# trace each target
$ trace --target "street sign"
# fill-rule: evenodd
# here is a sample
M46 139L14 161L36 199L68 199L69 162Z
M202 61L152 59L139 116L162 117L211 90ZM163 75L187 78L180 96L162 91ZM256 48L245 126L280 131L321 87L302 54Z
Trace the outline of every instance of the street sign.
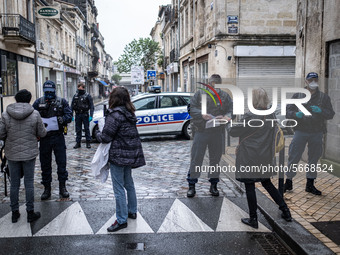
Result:
M135 84L137 85L142 84L140 85L144 84L144 68L141 66L132 66L131 69L131 84Z
M40 6L42 7L37 7L37 18L52 19L60 19L60 6Z
M156 70L147 70L147 79L150 80L155 80L156 78Z

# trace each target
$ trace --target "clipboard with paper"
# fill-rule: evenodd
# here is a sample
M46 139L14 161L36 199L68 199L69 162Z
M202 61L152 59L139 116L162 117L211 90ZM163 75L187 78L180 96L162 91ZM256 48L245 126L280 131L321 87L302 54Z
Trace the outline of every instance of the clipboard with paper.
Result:
M52 131L58 131L59 129L58 120L56 116L55 117L47 118L42 118L42 120L45 125L47 132Z

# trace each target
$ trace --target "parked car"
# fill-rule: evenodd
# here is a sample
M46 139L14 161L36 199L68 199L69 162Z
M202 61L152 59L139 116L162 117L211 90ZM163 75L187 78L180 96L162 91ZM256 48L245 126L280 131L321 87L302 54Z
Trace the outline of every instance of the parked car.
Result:
M192 135L190 124L190 116L188 113L187 106L190 101L190 93L178 92L163 92L161 93L145 93L132 97L131 99L136 109L135 113L138 121L137 124L137 128L140 135L174 135L183 134L188 140ZM98 127L98 120L104 116L103 111L96 111L93 121L90 124L90 131L93 138L94 138L95 131Z

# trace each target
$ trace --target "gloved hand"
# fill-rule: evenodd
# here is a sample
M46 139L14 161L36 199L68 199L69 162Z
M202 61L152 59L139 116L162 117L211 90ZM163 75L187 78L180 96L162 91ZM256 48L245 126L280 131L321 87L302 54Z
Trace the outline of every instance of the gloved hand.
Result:
M296 117L301 119L304 115L303 112L300 111L296 113Z
M311 106L312 112L317 113L321 113L322 111L320 107L316 106Z
M72 121L74 121L74 117L72 117Z
M89 117L89 122L91 122L93 118L90 116Z
M61 116L59 116L57 117L58 121L59 124L63 124L64 120L63 122L63 117Z

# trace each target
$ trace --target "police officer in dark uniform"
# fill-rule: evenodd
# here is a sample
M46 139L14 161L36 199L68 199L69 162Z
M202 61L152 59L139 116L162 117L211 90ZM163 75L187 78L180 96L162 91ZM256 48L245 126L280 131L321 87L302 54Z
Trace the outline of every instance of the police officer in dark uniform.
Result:
M44 96L38 99L34 102L33 106L40 114L48 132L46 136L40 139L40 158L42 173L42 183L45 188L40 200L47 200L51 195L52 169L52 152L53 150L56 159L59 184L59 193L62 198L68 198L69 194L66 188L66 181L68 178L68 173L66 169L66 148L64 134L67 130L67 123L72 122L72 111L66 99L62 98L56 96L56 87L53 81L48 80L43 85Z
M93 100L90 94L85 91L85 86L83 83L79 83L77 92L74 96L72 100L71 106L72 112L75 111L76 136L76 144L73 149L81 148L82 128L82 124L84 124L85 133L86 139L86 147L91 148L90 142L91 140L89 125L93 118L94 109ZM90 110L90 115L89 113Z

